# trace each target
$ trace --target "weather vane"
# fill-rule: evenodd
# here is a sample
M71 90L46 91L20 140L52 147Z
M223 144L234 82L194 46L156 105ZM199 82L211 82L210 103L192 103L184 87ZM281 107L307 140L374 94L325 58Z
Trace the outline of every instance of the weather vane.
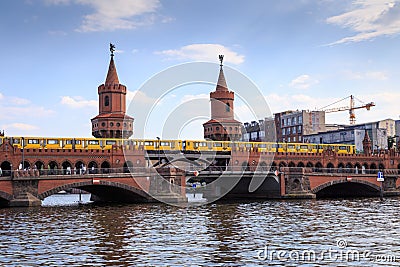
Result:
M220 64L221 68L223 65L223 61L224 55L219 55Z
M111 56L112 58L114 56L115 46L115 44L114 46L111 42L110 44L110 48Z

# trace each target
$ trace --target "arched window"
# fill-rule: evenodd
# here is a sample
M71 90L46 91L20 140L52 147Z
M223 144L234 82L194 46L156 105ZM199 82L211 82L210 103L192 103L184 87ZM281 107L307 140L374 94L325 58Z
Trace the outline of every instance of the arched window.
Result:
M105 96L105 101L104 105L107 106L109 106L109 96Z
M230 105L228 102L226 105L226 112L230 112Z

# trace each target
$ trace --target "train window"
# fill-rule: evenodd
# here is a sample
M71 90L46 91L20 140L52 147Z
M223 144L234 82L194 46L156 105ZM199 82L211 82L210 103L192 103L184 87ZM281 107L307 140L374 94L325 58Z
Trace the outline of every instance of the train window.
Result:
M247 143L246 145L245 143L245 147L252 147L252 144L251 143Z
M222 143L219 142L215 142L214 145L214 147L222 147Z
M54 139L48 139L47 142L47 144L52 145L57 144L60 142L58 140Z
M106 145L115 145L116 143L116 141L114 140L106 140Z
M163 141L159 144L162 146L169 146L170 144L170 142Z
M145 141L144 144L146 146L153 145L153 141Z
M28 139L28 144L39 144L39 140L37 139Z
M88 143L90 145L99 145L99 141L97 140L89 140Z
M294 149L295 147L295 145L289 144L288 145L288 149Z
M346 146L339 146L339 150L347 150Z
M15 144L19 144L20 142L20 140L18 139L13 139L12 143Z
M308 149L308 146L306 145L300 145L300 149Z
M206 142L201 142L200 141L199 146L204 147L208 146L207 145Z
M261 148L265 148L268 146L265 144L258 144L258 147Z

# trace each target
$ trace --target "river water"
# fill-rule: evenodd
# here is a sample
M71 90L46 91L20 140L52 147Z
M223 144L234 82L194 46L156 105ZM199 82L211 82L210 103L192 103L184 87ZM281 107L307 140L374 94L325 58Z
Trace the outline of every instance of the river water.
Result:
M219 203L189 208L179 208L161 204L111 205L75 205L79 195L55 195L45 200L42 207L34 208L8 208L0 209L0 266L400 266L400 230L399 208L400 198L390 198L383 201L374 198L330 200L263 201L253 202ZM83 195L83 201L88 201L88 195Z

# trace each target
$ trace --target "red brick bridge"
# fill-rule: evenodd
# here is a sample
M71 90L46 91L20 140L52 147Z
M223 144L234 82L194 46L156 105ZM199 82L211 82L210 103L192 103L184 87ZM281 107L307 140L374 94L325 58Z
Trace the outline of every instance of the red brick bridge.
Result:
M213 182L222 171L234 178L241 174L240 182L226 195L226 198L282 198L367 196L379 196L382 185L384 195L398 195L400 184L399 176L400 164L399 153L393 150L379 153L369 153L352 155L338 154L332 151L326 151L322 153L272 153L253 151L233 150L230 154L218 155L214 159L210 159L209 166L195 177L192 172L177 171L168 164L170 160L167 156L147 155L143 147L114 147L110 150L72 149L23 149L14 148L10 143L5 142L0 147L0 165L2 169L0 180L0 202L4 205L19 203L19 199L33 196L37 200L41 200L62 190L73 188L79 188L92 193L96 200L127 202L143 202L156 201L153 194L165 194L164 189L168 190L170 182L177 185L185 185L187 180ZM159 170L165 179L166 184L151 183L155 174L150 172L152 166L159 158L163 164ZM249 184L254 177L266 177L256 190L249 191ZM15 171L23 159L25 167L30 167L29 171ZM184 186L182 190L174 193L180 201L185 199ZM383 171L385 180L382 184L376 180L378 171ZM82 166L85 166L85 174L81 175ZM128 170L134 170L132 175Z

